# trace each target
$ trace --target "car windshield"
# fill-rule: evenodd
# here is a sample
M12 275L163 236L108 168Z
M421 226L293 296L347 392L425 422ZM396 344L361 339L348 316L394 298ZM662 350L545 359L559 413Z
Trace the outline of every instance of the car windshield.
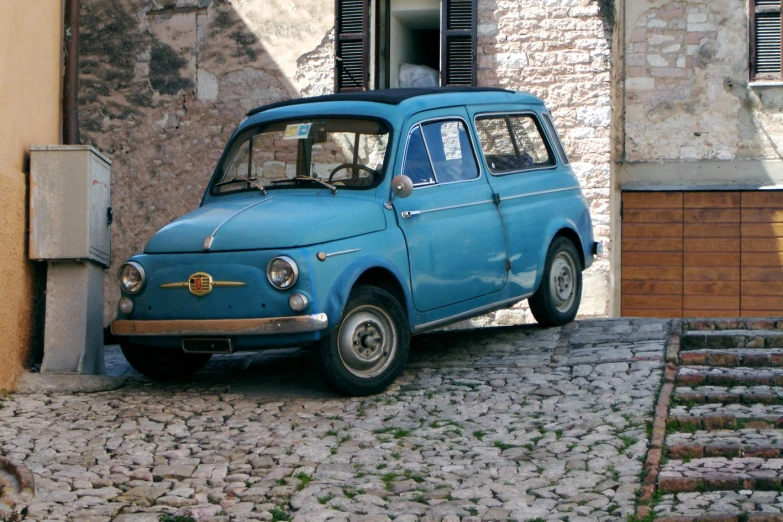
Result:
M309 120L301 119L276 122L249 129L240 135L232 143L212 188L215 195L247 190L263 190L278 188L329 188L334 192L339 189L366 189L376 187L382 178L389 135L388 127L380 121L346 118L317 118Z

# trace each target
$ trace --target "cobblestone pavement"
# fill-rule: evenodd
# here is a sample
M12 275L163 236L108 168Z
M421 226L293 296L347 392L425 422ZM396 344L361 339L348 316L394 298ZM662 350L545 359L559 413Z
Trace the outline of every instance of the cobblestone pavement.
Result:
M38 492L26 509L27 520L156 521L161 514L177 514L203 520L399 521L620 520L633 513L655 396L662 379L664 351L671 327L668 321L619 319L581 322L550 330L531 326L433 334L414 338L408 369L386 393L369 398L345 398L330 393L312 371L307 354L299 350L215 358L205 371L188 381L163 385L136 378L119 390L89 394L12 395L0 400L0 454L32 470ZM117 374L128 371L114 351L108 354L110 372Z

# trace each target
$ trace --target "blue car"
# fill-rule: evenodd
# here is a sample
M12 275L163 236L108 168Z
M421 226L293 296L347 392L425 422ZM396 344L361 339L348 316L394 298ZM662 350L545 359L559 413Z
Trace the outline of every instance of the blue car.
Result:
M590 212L545 104L530 94L490 88L377 90L297 99L255 108L232 134L198 209L165 226L150 239L142 254L132 256L118 271L122 295L111 331L122 339L121 350L134 368L153 379L181 378L200 370L215 353L310 345L330 385L349 395L375 394L385 389L404 370L411 336L528 299L532 313L541 325L562 325L575 319L582 293L582 273L601 249L593 240Z

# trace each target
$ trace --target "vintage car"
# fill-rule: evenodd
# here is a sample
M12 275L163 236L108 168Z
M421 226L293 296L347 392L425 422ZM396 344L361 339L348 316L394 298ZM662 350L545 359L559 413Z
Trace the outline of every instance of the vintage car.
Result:
M344 394L363 395L383 391L404 369L412 335L527 300L534 316L541 325L561 325L574 319L581 300L582 272L601 248L593 239L590 212L546 107L533 95L499 89L393 89L330 95L279 102L252 110L231 136L198 208L163 228L150 239L142 254L132 256L118 271L122 295L112 327L131 366L155 380L185 377L202 368L213 354L281 347L310 346L329 383Z

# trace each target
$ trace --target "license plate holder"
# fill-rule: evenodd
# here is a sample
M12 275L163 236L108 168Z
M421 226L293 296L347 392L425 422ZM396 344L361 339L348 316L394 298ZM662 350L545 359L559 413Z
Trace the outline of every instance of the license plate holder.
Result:
M182 339L182 348L185 353L192 353L229 354L233 353L233 346L230 338L191 338L191 339Z

